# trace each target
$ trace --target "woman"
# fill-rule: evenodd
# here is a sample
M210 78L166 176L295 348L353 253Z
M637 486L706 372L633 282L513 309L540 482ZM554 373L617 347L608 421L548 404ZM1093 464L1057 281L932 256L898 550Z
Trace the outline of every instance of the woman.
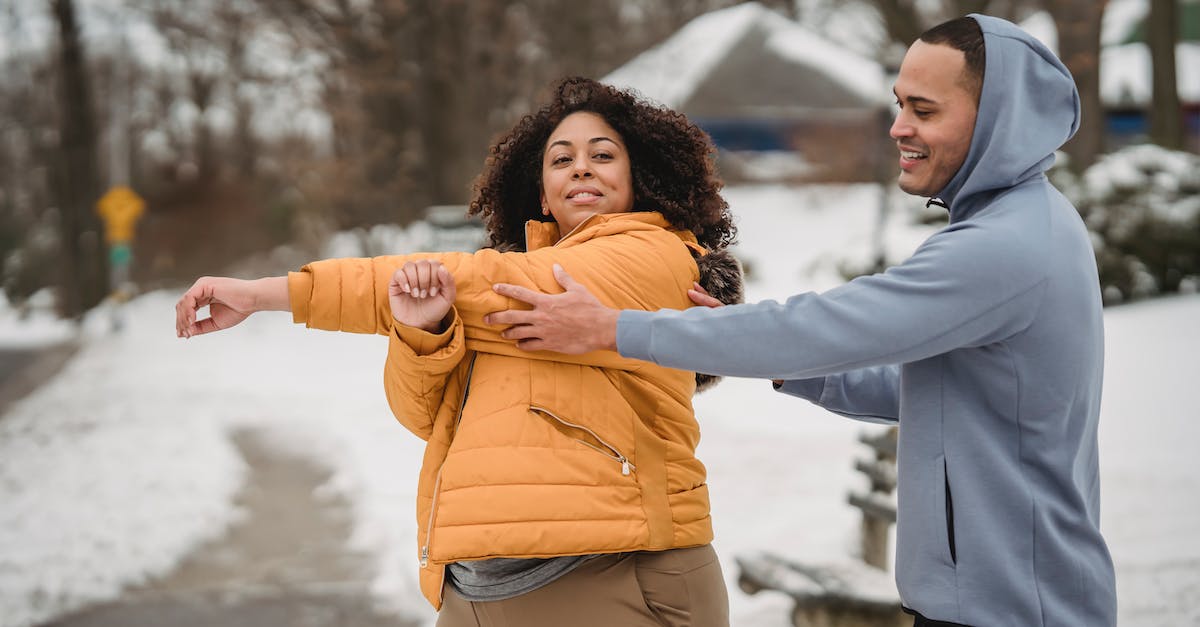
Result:
M249 281L201 278L177 304L178 332L182 337L228 328L258 310L292 310L295 320L314 328L390 335L384 386L396 418L427 442L418 491L418 533L422 591L440 612L438 625L728 625L728 609L720 568L710 544L712 532L704 467L693 455L700 435L690 401L697 384L712 378L627 360L608 352L568 357L522 352L482 321L485 314L511 306L490 287L500 281L546 290L556 287L553 268L559 265L612 306L646 309L689 307L687 290L698 282L726 302L740 301L741 271L724 250L736 234L712 164L713 148L706 135L679 114L584 78L561 81L550 103L525 118L493 146L469 211L485 218L491 246L474 254L448 253L316 262L289 276ZM195 309L209 304L212 318L195 322Z

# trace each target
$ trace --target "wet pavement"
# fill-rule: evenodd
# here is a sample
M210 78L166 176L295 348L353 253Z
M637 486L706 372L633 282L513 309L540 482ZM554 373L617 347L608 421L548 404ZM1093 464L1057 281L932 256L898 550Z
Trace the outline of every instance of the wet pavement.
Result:
M77 351L79 345L72 341L46 347L22 348L0 348L0 416L3 416L12 405L29 394L59 371Z
M347 546L352 524L349 504L339 497L314 496L314 491L328 479L330 471L292 452L272 447L268 432L242 431L233 437L251 469L247 483L235 503L246 514L224 537L198 549L169 576L127 591L119 600L83 610L45 625L57 627L208 627L229 626L288 627L414 627L419 623L375 610L370 597L371 560Z

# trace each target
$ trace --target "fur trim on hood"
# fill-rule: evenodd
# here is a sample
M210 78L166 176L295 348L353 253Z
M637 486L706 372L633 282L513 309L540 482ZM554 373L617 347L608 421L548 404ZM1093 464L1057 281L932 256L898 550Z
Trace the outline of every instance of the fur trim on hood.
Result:
M726 249L720 249L708 253L696 259L699 270L699 283L709 294L726 305L744 303L744 293L743 270L740 262ZM722 377L696 372L696 393L715 387Z

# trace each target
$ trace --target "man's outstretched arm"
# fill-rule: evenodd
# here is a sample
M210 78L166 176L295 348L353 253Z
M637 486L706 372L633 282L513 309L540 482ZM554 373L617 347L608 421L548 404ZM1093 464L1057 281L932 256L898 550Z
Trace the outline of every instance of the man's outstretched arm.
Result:
M1023 330L1037 309L1043 283L1034 256L983 229L946 230L928 239L908 261L881 274L865 276L822 294L798 293L783 303L768 301L712 309L704 307L680 311L616 311L602 306L565 276L555 277L569 292L555 296L526 293L495 286L500 293L533 305L533 311L490 314L495 325L519 325L505 336L545 350L575 352L598 348L616 349L622 356L654 362L664 366L728 376L780 379L807 379L871 367L912 362L962 347L995 342Z
M553 268L555 278L566 291L561 294L551 295L508 284L496 284L493 289L498 294L530 304L531 310L509 310L490 313L485 318L485 324L508 326L501 334L506 339L515 340L521 349L531 351L545 350L568 354L580 354L598 350L616 350L616 332L619 310L605 306L582 285L575 281L556 263Z

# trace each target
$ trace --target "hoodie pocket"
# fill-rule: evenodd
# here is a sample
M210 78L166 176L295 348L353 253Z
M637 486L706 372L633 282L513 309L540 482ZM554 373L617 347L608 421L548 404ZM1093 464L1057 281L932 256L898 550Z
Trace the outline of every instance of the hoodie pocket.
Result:
M942 461L942 468L945 510L945 521L949 554L952 563L957 565L956 554L956 546L954 526L954 518L953 501L948 469L948 464L943 456Z
M549 409L531 404L530 410L540 415L551 422L558 430L574 440L611 459L620 466L622 475L629 476L636 468L623 453L591 429L583 425L566 420Z

